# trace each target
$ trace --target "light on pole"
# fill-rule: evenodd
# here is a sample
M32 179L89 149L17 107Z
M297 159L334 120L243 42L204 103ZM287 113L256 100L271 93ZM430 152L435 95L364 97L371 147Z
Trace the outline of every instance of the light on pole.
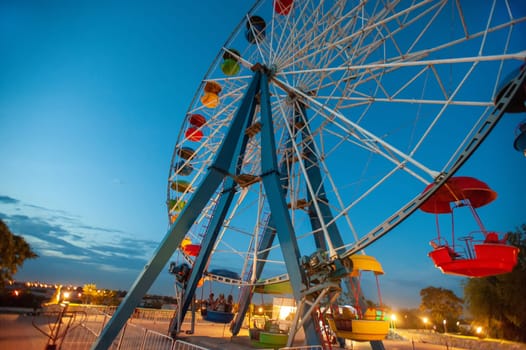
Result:
M394 329L396 329L396 318L397 320L396 314L392 314L391 317L391 327Z
M429 320L427 317L423 317L422 322L423 320L425 330L427 330L427 324Z
M447 333L447 322L444 318L443 322L444 328L444 333Z

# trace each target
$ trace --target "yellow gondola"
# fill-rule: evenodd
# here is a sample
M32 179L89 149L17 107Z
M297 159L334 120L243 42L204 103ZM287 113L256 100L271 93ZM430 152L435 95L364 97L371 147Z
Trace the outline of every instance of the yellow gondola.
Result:
M384 311L380 308L369 308L363 313L352 313L346 309L341 313L336 313L327 316L327 321L330 327L338 337L358 341L372 341L385 339L389 330L389 321L386 319ZM363 255L355 255L351 257L353 264L353 273L350 275L359 279L362 271L369 271L374 273L376 277L384 273L381 265L374 257Z

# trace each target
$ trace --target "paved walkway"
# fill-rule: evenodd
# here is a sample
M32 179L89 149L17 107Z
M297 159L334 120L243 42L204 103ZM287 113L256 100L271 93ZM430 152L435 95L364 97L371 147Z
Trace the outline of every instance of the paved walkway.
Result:
M28 316L15 314L0 314L0 349L5 350L44 350L48 341L47 337L32 326L32 316Z
M9 314L0 314L0 349L5 350L45 350L47 342L47 337L32 326L32 316ZM197 323L193 334L180 333L180 339L212 350L243 350L254 349L251 345L248 336L248 330L242 329L239 336L232 337L227 326L219 324L204 321ZM455 347L443 344L439 345L427 343L423 340L419 338L413 338L413 340L386 340L383 342L386 350L445 350L478 349L478 347ZM154 323L151 321L133 321L134 324L142 326L162 332L166 331L166 324L158 323ZM369 343L363 343L347 341L346 348L356 350L364 350L371 349ZM302 345L303 338L300 334L295 345ZM183 330L189 330L189 326L184 324ZM341 349L337 347L332 348L336 350ZM508 349L515 349L513 346Z

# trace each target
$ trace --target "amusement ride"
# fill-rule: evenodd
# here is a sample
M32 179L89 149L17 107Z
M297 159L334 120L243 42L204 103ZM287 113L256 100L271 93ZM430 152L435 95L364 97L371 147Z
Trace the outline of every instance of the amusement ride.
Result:
M468 207L480 228L480 240L470 233L455 244L454 227L449 242L437 224L438 237L432 240L431 260L442 272L477 277L509 272L515 266L518 249L508 244L505 236L486 230L475 209L491 203L497 195L481 179L454 176L496 125L505 114L524 111L526 84L525 56L526 14L520 1L497 0L484 2L436 0L408 1L376 1L260 0L248 11L218 52L188 108L176 142L169 173L167 193L168 231L154 254L91 349L107 349L152 284L171 258L180 258L169 266L178 287L180 302L176 316L170 324L169 334L176 338L202 279L235 287L237 310L224 316L213 314L215 321L228 323L233 336L238 335L254 294L268 287L285 286L298 307L286 336L261 340L271 329L250 332L255 341L275 347L292 344L299 329L304 329L305 343L331 349L332 337L371 342L372 349L382 349L388 326L379 293L377 307L368 305L360 284L362 273L384 274L381 264L364 250L418 210L437 215L452 215L457 207Z

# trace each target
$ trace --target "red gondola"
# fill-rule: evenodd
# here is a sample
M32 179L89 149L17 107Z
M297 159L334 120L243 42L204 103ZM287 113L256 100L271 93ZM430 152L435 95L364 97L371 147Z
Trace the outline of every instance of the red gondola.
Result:
M186 255L195 257L199 254L201 246L197 244L188 244L183 247L183 250Z
M189 123L198 128L201 127L206 123L206 119L203 115L199 114L191 114L189 118Z
M202 139L203 135L203 133L200 129L193 127L191 127L186 131L185 136L188 140L196 142L198 142Z
M488 232L484 227L475 209L490 203L498 196L487 184L472 177L452 177L419 208L425 212L434 213L437 217L437 223L438 237L430 242L434 250L428 254L435 264L444 273L472 277L482 277L496 275L511 272L517 263L519 248L507 244L506 236L501 238L494 232ZM460 207L468 207L479 226L484 239L477 240L473 234L458 239L464 243L464 249L455 245L455 239L453 213L455 209ZM440 230L438 226L438 214L446 214L451 213L453 225L451 246L440 234ZM424 192L432 188L433 184L426 187Z
M293 0L275 0L274 5L275 12L282 15L288 15L290 12L292 8L293 4Z
M181 243L181 247L183 252L187 255L190 256L195 257L199 254L201 246L198 244L193 244L190 238L189 237L185 237Z

